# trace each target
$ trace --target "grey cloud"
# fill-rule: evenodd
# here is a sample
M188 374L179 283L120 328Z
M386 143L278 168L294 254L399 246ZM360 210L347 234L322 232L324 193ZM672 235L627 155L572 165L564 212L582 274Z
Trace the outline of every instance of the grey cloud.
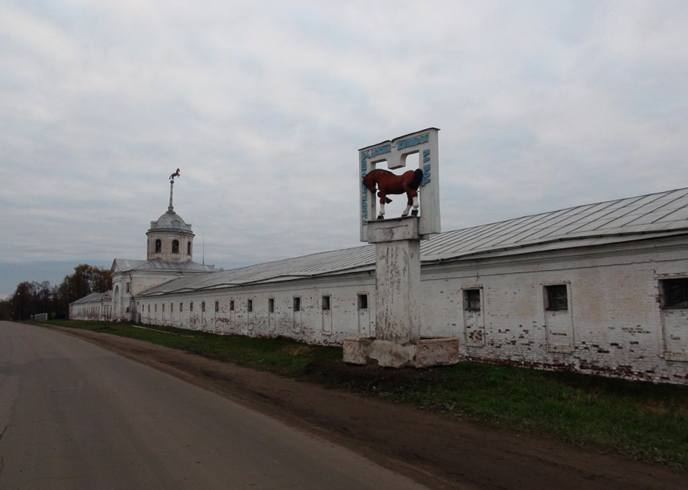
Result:
M108 265L113 257L142 258L147 228L167 207L168 175L179 166L183 175L175 186L175 208L205 243L205 262L227 267L358 244L357 148L428 126L440 127L443 229L448 230L589 202L680 187L688 141L687 116L688 50L684 40L688 9L683 2L425 2L273 2L268 5L209 1L201 9L190 3L79 0L71 2L16 2L0 7L0 167L3 177L0 224L14 239L0 245L4 263L30 263L39 259L76 260L84 256Z

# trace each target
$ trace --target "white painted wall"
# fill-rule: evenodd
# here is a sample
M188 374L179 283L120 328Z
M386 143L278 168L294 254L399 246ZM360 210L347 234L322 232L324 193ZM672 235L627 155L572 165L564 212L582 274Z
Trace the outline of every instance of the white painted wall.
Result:
M507 362L549 369L570 369L628 378L688 384L688 310L661 310L659 281L666 277L688 277L688 240L679 237L585 248L506 256L424 266L422 272L421 320L423 337L460 337L460 353L464 358ZM374 274L358 273L349 275L201 292L139 298L142 322L223 333L257 336L285 336L312 343L340 344L344 338L368 334L365 327L368 320L373 333L375 313ZM565 283L568 293L568 310L549 312L545 309L545 286ZM467 314L464 307L464 289L481 289L481 311ZM358 309L358 296L368 294L368 310ZM322 312L322 295L330 296L331 311ZM294 297L300 298L301 311L294 312ZM274 300L274 313L268 313L270 299ZM476 337L475 314L481 334ZM247 311L248 300L252 300L253 312ZM219 303L219 311L215 312L215 301Z
M137 318L137 313L134 302L131 301L133 297L146 291L151 288L177 278L182 277L180 273L172 271L167 272L161 271L133 271L123 272L115 271L113 274L113 300L114 304L113 319L118 320L135 321ZM125 284L130 283L129 293ZM126 311L129 306L129 312Z
M89 303L73 305L70 305L69 310L69 320L83 320L106 321L110 321L112 318L112 306L111 302L102 303L100 302L93 302Z
M312 343L341 343L344 338L359 334L359 321L358 294L369 294L368 308L374 307L374 276L365 273L338 279L334 278L273 284L272 287L256 286L241 288L230 288L209 293L195 293L173 294L158 298L142 298L138 300L143 323L163 325L225 333L259 336L286 336ZM330 296L330 311L322 312L322 296ZM300 311L294 312L294 298L300 298ZM270 299L274 302L274 312L269 313ZM327 322L324 327L323 318L331 318L331 328ZM374 322L374 311L369 311L368 318ZM253 311L248 311L248 300L252 300ZM374 330L374 325L370 324L369 331ZM217 301L219 312L214 310ZM184 306L180 313L180 303ZM364 326L362 334L367 334ZM163 313L162 304L166 305ZM205 312L202 306L205 301Z

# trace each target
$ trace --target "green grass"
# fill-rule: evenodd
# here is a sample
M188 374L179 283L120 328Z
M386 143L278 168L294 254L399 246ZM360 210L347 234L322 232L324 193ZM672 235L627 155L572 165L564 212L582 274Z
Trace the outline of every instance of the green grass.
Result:
M244 366L269 370L281 375L294 377L302 375L307 365L316 360L332 360L341 359L341 348L318 346L304 344L283 337L273 338L260 338L231 335L221 335L161 326L141 327L126 323L107 323L92 321L53 320L43 323L118 335L138 339L219 360L238 364Z
M436 369L427 376L419 376L412 386L394 385L375 386L374 391L388 399L454 415L469 420L482 422L494 427L550 437L585 447L621 454L640 460L688 470L688 388L620 380L567 372L547 372L509 366L467 362L448 368Z
M688 387L634 382L568 372L549 372L496 364L464 362L454 366L420 370L408 369L397 370L344 365L340 348L306 345L286 338L252 338L232 335L224 336L165 327L150 327L160 331L138 328L125 323L52 321L48 323L131 337L250 367L272 371L285 376L298 377L334 388L382 397L398 403L407 403L426 410L436 411L502 429L550 437L583 447L615 453L652 463L688 470Z

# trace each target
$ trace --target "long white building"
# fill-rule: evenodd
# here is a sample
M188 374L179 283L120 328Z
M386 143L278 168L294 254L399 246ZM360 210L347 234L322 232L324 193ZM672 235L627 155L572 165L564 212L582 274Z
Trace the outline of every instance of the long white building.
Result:
M633 379L688 384L688 188L630 198L592 204L434 235L421 245L422 335L429 338L458 337L461 358L511 363L548 369L567 369ZM375 248L371 245L320 253L224 271L191 262L193 235L175 236L174 217L164 215L150 228L147 261L114 260L113 317L145 323L251 336L285 336L316 344L341 344L346 337L375 336ZM165 246L172 250L174 240L178 240L177 254L164 255Z

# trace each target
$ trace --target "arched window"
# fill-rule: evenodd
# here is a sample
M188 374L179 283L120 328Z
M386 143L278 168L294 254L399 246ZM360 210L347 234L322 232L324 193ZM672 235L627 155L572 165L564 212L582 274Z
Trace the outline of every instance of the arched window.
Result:
M187 245L187 255L191 255L191 242L188 242Z
M162 244L160 239L157 239L155 242L155 253L161 253Z
M172 253L174 254L178 254L179 252L179 241L177 240L173 240L172 245Z

